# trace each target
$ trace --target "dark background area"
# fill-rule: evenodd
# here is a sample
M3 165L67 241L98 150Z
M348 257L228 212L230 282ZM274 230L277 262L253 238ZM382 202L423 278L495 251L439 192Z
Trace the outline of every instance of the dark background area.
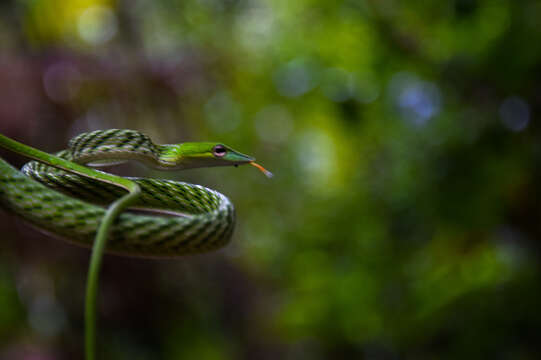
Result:
M122 173L183 180L208 186L228 195L237 207L238 223L231 244L218 252L163 261L106 256L100 286L99 350L103 359L536 359L541 352L540 204L541 162L541 3L537 1L449 0L445 1L201 0L119 1L105 0L16 0L0 2L0 133L48 152L60 151L75 134L96 129L133 128L149 134L155 142L220 141L254 157L276 175L271 181L251 167L203 169L165 173L128 165ZM0 359L83 359L83 305L89 251L49 237L2 210L0 224ZM1 150L1 157L19 167L26 159Z

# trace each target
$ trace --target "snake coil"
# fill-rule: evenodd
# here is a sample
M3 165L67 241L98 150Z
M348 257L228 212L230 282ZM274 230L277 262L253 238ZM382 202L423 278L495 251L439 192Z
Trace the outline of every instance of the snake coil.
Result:
M129 178L140 186L142 194L132 208L147 211L143 214L128 211L121 214L115 222L108 241L107 251L131 256L173 257L191 253L209 251L224 246L230 239L234 228L235 218L234 207L227 197L214 190L198 185L169 180L142 178ZM99 224L105 213L104 207L127 192L123 189L111 184L72 174L35 161L28 162L20 172L0 158L0 201L4 206L34 225L71 242L88 247L92 245ZM148 136L136 131L112 129L96 131L82 134L71 140L69 149L58 152L57 156L73 162L86 163L103 159L138 160L159 168L166 166L160 152L160 145L153 144Z

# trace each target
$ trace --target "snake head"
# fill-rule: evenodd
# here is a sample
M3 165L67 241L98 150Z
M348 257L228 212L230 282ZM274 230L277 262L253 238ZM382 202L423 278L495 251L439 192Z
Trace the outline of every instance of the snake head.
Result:
M160 145L160 160L164 168L182 169L203 167L226 166L236 166L245 164L249 164L255 166L269 178L274 175L255 162L255 158L241 153L221 143L203 142L189 142L185 143L168 145Z
M221 143L205 142L186 142L186 143L167 145L161 145L160 152L160 159L170 165L170 167L182 169L191 168L219 166L236 166L250 163L256 160L252 157L241 153Z

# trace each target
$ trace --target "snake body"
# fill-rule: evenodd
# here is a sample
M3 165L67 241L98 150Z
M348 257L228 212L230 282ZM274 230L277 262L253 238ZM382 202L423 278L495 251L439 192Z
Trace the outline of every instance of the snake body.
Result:
M107 245L107 251L126 255L160 257L171 257L192 253L208 251L221 247L228 242L234 229L235 213L233 205L226 196L205 187L178 181L142 178L128 178L138 184L142 191L136 203L132 204L133 209L147 209L145 213L123 212L114 223ZM29 162L19 171L0 158L0 203L6 208L37 227L72 242L88 247L92 245L99 224L105 213L105 206L126 193L124 189L117 186L67 172L36 161ZM96 131L79 135L71 141L68 149L57 153L58 157L80 164L117 160L135 159L160 169L187 167L170 162L172 148L167 145L156 145L145 135L137 131L112 129Z

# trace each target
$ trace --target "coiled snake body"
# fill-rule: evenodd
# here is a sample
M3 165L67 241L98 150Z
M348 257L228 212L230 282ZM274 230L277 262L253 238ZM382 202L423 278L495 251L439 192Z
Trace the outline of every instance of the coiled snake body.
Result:
M219 248L228 242L233 231L235 220L234 207L227 197L206 187L176 181L141 178L128 178L139 185L142 193L129 208L171 213L176 216L166 216L162 214L125 212L119 215L111 229L106 250L122 254L157 257L162 256L169 257ZM0 204L38 227L70 241L86 246L92 245L98 226L106 211L103 207L128 192L114 184L97 180L91 175L80 176L36 161L29 162L19 172L0 158ZM57 157L81 164L119 160L135 159L157 168L166 169L178 169L205 166L219 166L252 163L254 159L239 153L221 144L211 143L188 143L173 145L156 145L145 135L137 131L112 129L81 134L72 140L68 149L57 153Z
M68 240L88 247L92 246L85 301L85 352L87 360L95 360L97 297L100 264L105 250L127 255L161 257L170 257L216 249L227 243L231 237L235 221L235 212L232 204L224 195L205 187L176 181L140 178L124 178L86 167L80 164L122 161L133 159L161 169L179 169L201 167L252 164L269 176L273 175L254 162L254 159L219 143L200 142L164 145L156 145L145 134L132 130L111 129L81 134L72 140L68 149L52 155L25 145L0 134L0 146L36 160L26 164L20 172L0 158L0 205L38 227ZM127 207L155 212L170 213L177 216L165 216L161 214L140 214L124 211Z

